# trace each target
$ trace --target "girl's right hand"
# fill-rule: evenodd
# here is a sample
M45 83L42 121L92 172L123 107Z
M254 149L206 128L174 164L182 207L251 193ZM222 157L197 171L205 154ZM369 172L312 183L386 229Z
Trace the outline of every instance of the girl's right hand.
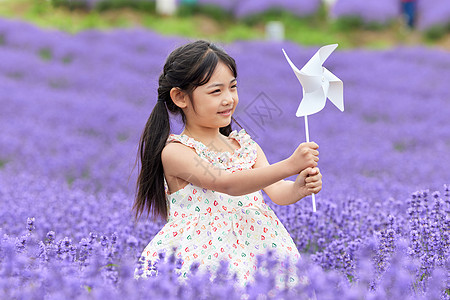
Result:
M294 174L298 174L303 170L307 168L312 168L316 167L319 160L319 151L317 150L319 146L314 142L306 142L300 144L294 152L289 158L290 164L292 165Z

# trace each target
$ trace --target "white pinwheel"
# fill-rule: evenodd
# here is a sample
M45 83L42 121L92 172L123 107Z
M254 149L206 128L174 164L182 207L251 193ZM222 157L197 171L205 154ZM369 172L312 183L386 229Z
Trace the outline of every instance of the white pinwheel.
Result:
M295 115L298 117L310 115L318 112L324 108L326 103L326 99L329 98L332 103L342 111L344 111L343 92L343 82L322 65L325 61L337 47L338 43L321 47L309 61L305 65L300 71L289 58L284 50L282 50L286 58L301 84L303 88L303 98Z
M337 47L337 44L332 44L320 48L301 70L296 67L289 58L284 50L282 50L287 60L301 84L303 88L303 98L296 113L297 118L298 117L304 116L305 123L306 141L309 142L309 135L308 120L307 116L321 111L325 106L328 97L334 105L344 112L343 89L343 82L322 65L325 61ZM316 212L315 194L312 194L312 202L313 212Z

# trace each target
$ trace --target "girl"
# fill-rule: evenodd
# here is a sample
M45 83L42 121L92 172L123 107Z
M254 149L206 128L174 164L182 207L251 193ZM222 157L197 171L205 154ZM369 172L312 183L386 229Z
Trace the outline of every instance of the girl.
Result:
M322 185L322 176L317 167L318 157L318 145L312 142L300 144L290 157L270 166L262 149L243 129L236 131L231 129L232 116L238 103L236 61L215 45L204 41L196 41L180 47L169 55L159 78L158 100L147 122L141 138L139 151L141 164L138 180L136 200L133 207L136 219L145 211L154 218L161 217L168 222L144 249L141 257L144 268L143 277L150 275L154 264L159 258L159 254L164 252L167 258L174 250L176 256L182 260L181 275L186 278L192 262L200 262L200 269L216 270L220 260L229 260L229 274L237 273L238 284L244 285L252 279L252 274L256 268L256 256L271 249L281 264L287 256L293 264L301 257L292 239L273 211L264 202L261 189L278 205L293 204L309 194L320 192ZM182 117L184 129L180 135L170 134L169 112ZM291 268L289 284L295 284L298 280ZM284 279L281 267L277 286L281 286ZM298 174L295 182L282 179Z

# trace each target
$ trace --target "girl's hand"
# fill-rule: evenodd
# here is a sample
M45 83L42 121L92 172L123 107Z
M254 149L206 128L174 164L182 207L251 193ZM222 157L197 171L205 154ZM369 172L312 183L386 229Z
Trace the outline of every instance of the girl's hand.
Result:
M317 149L319 147L316 143L312 142L305 143L301 143L291 156L289 158L291 164L295 174L297 174L303 170L307 168L313 168L317 166L317 162L319 161L319 156L318 158L319 153Z
M316 167L312 168L307 168L300 172L296 179L294 183L294 190L300 194L301 198L309 195L318 193L322 188L322 175L320 172L319 168Z

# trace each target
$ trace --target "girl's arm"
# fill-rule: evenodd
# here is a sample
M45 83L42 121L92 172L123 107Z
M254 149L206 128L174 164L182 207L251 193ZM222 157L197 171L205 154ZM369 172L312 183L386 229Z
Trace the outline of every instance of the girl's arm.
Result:
M245 195L262 189L289 176L296 174L301 170L308 167L313 167L317 165L318 157L318 152L314 149L317 145L314 143L305 143L300 145L291 157L274 164L261 167L256 169L244 170L232 173L218 168L198 156L195 150L177 142L166 144L161 154L162 161L165 175L177 177L196 185L204 188L224 193L233 196Z
M263 189L273 202L279 205L287 205L295 203L301 199L313 193L318 193L322 187L321 175L320 171L317 167L313 168L308 167L298 174L296 181L282 180L276 182L264 188ZM255 142L257 149L257 160L253 167L255 169L270 166L270 165L261 147Z

